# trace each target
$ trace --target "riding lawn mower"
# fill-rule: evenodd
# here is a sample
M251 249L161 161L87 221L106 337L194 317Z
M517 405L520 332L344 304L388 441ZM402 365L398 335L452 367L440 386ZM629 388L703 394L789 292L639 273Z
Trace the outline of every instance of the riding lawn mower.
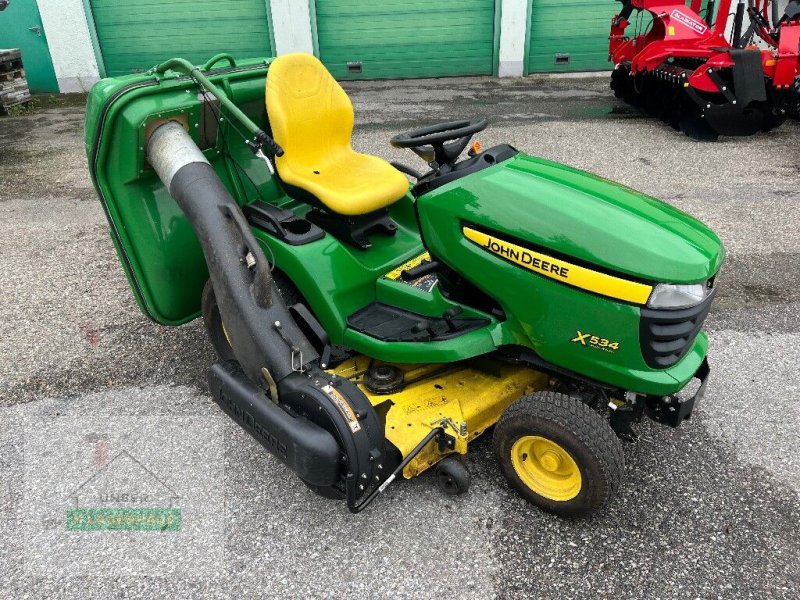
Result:
M773 4L773 28L767 15L767 0L751 0L747 12L744 0L738 2L729 39L726 35L732 0L707 0L705 14L701 17L701 0L692 0L690 7L681 0L621 0L623 8L612 20L609 53L614 65L610 84L616 95L632 105L640 106L696 140L716 140L719 135L744 136L773 129L783 123L788 113L796 112L799 97L797 79L800 74L800 0L791 0L783 17L776 20L777 12ZM774 47L763 50L751 44L742 27L746 13L762 38ZM649 13L652 22L646 27L625 35L634 11Z
M470 140L488 125L483 117L426 126L392 137L391 145L411 150L428 165L424 172L351 149L354 112L349 97L315 57L290 53L274 59L241 61L220 54L200 68L175 58L146 73L102 80L92 89L86 110L86 146L90 169L119 258L141 310L159 324L177 326L201 316L219 360L207 370L211 395L223 410L318 495L344 500L352 513L363 510L398 477L410 478L431 469L445 493L465 493L471 478L461 458L475 439L491 430L499 466L511 485L536 506L569 518L601 510L621 483L624 463L621 441L637 438L632 426L645 416L675 428L688 418L706 387L709 370L703 322L711 306L724 253L719 238L703 224L667 204L597 176L528 155L505 143L485 150Z

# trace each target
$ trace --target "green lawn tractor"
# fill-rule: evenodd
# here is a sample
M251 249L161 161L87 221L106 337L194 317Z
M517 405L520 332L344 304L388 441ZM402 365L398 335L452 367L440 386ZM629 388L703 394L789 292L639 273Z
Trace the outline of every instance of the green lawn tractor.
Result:
M350 511L360 512L398 477L410 478L431 469L443 490L454 495L466 491L471 477L460 458L475 439L493 428L493 446L503 474L523 498L562 517L583 516L604 507L621 481L624 463L620 439L635 439L631 424L645 416L674 427L688 417L705 388L707 337L701 330L712 301L724 253L718 237L696 220L662 202L596 176L527 155L506 144L484 149L470 139L488 125L485 119L455 121L416 129L391 138L394 146L409 149L428 163L425 173L352 150L353 109L345 92L313 55L291 54L274 59L241 61L220 54L200 68L175 58L146 73L103 80L92 89L87 105L86 146L92 178L108 220L118 255L141 310L158 323L176 326L201 316L219 359L208 371L209 390L220 407L318 495L345 500ZM678 394L694 377L701 381L695 393Z

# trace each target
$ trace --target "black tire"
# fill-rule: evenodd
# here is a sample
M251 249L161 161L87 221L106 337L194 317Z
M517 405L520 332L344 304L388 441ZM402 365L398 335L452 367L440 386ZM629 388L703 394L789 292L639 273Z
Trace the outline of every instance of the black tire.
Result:
M624 469L624 457L621 443L605 420L593 410L578 399L557 392L543 391L522 397L509 407L496 425L493 437L493 445L503 473L511 485L528 501L547 511L563 517L572 518L584 517L603 508L620 485ZM540 444L553 444L568 455L566 461L574 461L565 466L566 470L577 468L581 477L567 480L567 476L557 473L545 477L564 477L563 495L572 497L560 499L543 495L526 484L514 464L515 460L522 466L528 455L524 453L514 458L514 454L532 443ZM537 474L530 470L539 461L520 467L525 477L535 481ZM557 455L560 466L563 455Z
M461 460L453 456L450 456L445 458L436 465L434 473L439 487L442 491L449 495L461 495L468 491L471 481L471 476L468 470Z
M719 137L719 133L711 127L705 119L701 115L699 111L696 107L688 107L684 106L678 124L681 131L688 137L696 141L705 142L716 142Z
M211 281L207 280L203 290L201 305L203 322L213 347L221 360L231 360L235 359L234 353L226 335ZM293 283L282 273L276 270L272 274L275 285L288 307L303 300L299 291Z
M771 111L767 111L764 116L762 130L764 132L768 132L780 126L786 121L788 114L776 114Z
M615 97L623 99L624 95L624 90L627 83L626 78L629 77L629 70L622 68L615 68L612 72L610 82L610 88L613 90Z
M202 297L202 316L204 325L212 345L220 360L231 360L235 359L234 353L225 333L219 309L211 282L209 279L204 286Z

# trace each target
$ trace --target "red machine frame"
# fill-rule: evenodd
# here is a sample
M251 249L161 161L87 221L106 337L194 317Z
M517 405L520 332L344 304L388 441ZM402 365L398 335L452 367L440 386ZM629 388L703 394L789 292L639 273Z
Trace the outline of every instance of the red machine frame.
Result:
M782 19L779 27L770 27L768 18L763 18L771 0L750 0L749 15L756 33L770 45L770 49L760 50L753 46L743 47L742 25L745 17L744 1L738 1L731 42L725 36L732 0L721 0L717 12L719 18L714 22L715 0L707 1L705 18L701 16L702 0L693 0L688 7L680 0L621 0L624 8L612 19L609 46L610 59L616 67L612 76L612 90L631 104L641 105L691 136L700 139L715 139L719 134L748 135L777 126L784 120L786 112L796 106L797 77L800 73L800 14ZM649 29L632 37L624 36L634 10L650 12L653 19Z
M770 46L773 57L765 62L765 73L771 80L774 88L793 91L793 101L789 108L795 118L800 116L800 71L800 0L789 1L784 15L778 15L776 0L750 0L748 9L751 19L751 26L755 34Z

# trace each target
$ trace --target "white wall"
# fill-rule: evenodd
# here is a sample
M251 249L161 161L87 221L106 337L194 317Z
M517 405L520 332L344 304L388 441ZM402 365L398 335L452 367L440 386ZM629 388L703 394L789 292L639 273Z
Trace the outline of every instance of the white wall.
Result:
M499 49L499 68L498 73L500 77L518 77L523 75L525 52L525 41L527 26L527 14L528 0L502 0L500 40Z
M309 8L310 3L306 0L271 0L272 25L275 41L277 55L293 52L313 53L313 46Z
M87 91L99 78L99 72L85 16L82 0L37 0L38 5L50 52L59 88L62 93Z

